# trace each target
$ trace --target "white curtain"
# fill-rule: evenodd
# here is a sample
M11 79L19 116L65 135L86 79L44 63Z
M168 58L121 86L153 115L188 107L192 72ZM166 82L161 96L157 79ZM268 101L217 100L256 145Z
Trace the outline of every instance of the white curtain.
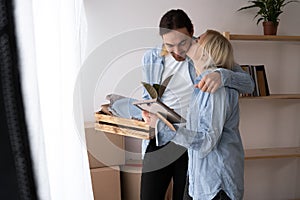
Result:
M14 0L15 8L17 40L20 52L21 80L26 118L28 126L34 169L38 191L39 199L68 200L66 199L79 200L86 200L93 199L92 188L84 136L83 119L79 90L74 87L78 83L77 77L84 58L82 52L84 52L83 45L86 34L85 14L82 0Z

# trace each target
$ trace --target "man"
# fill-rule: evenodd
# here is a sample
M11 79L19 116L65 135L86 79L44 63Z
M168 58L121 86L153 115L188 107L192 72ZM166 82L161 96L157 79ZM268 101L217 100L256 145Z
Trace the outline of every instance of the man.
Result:
M163 40L163 46L160 48L155 48L148 51L144 54L143 61L143 81L152 84L161 84L168 76L173 75L171 80L161 99L161 101L184 117L194 88L192 81L196 75L192 61L185 55L191 45L193 39L194 29L190 19L183 10L178 9L176 10L171 10L164 14L160 21L160 34ZM188 155L185 148L170 142L157 146L158 138L148 141L143 141L142 149L143 159L143 167L141 181L141 200L163 200L170 181L173 179L173 199L182 200L184 195L184 189L186 181L188 164ZM251 77L238 66L235 66L233 70L219 69L203 78L197 86L203 91L214 92L222 85L237 89L240 92L252 92L254 85ZM167 132L171 130L166 126L157 126L155 116L143 111L142 115L145 121L156 128L156 132ZM148 93L144 89L143 96L144 99L150 99Z

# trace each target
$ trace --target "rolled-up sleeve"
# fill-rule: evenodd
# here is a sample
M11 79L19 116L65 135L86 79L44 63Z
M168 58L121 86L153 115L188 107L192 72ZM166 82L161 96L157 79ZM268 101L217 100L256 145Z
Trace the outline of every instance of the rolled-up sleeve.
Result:
M239 91L239 93L252 93L254 89L254 82L251 76L246 72L238 65L235 65L232 70L221 68L216 69L215 71L219 71L221 75L222 85L228 87L233 88Z

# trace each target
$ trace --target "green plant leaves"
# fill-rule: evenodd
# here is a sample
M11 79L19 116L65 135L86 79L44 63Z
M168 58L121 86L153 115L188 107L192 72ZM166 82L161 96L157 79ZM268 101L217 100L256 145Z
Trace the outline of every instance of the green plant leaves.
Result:
M258 8L258 10L255 16L254 15L254 19L258 17L257 23L258 25L260 21L271 21L276 24L277 23L279 22L279 17L282 12L283 14L282 8L288 4L294 2L300 2L297 0L288 0L290 1L284 0L255 0L253 1L247 1L252 4L251 5L245 6L237 10L240 11L247 9L254 8Z

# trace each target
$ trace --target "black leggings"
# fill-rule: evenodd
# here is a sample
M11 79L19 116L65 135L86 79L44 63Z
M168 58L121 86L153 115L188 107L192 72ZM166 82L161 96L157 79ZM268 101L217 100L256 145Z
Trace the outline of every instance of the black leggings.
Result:
M155 146L155 140L151 140L146 150L143 162L143 171L141 179L141 200L164 200L166 192L172 178L173 178L173 200L182 200L183 198L185 185L186 181L188 164L188 157L187 150L183 147L175 144L171 142L163 146L159 147Z
M212 200L231 200L223 190L220 190L218 193Z

